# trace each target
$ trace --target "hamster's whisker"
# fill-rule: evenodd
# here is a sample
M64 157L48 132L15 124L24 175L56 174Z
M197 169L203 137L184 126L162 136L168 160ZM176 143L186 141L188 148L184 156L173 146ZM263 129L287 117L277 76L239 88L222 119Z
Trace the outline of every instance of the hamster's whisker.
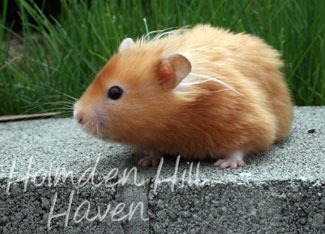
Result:
M70 99L72 101L77 101L77 98L74 97L58 90L54 89L50 87L46 87L49 89L53 91L58 93L58 94L62 95L66 98Z
M75 101L67 98L65 96L53 95L48 95L50 96L46 96L46 98L52 98L50 99L54 98L60 100L61 100L68 103L72 105L76 102Z
M102 135L99 130L99 123L96 123L96 134L99 139L102 139Z
M83 124L82 127L83 129L87 129L85 128L89 125L90 121L86 121L88 122L85 122L84 126Z
M72 103L63 101L53 101L55 102L50 102L38 104L33 104L25 105L24 108L27 108L22 114L29 112L38 108L46 108L45 112L48 111L52 110L59 111L65 113L64 111L73 112L73 107Z
M64 111L68 111L72 113L73 111L73 109L69 107L55 107L47 109L46 109L42 111L38 111L38 113L52 111L58 111L62 112ZM22 113L23 114L31 111L37 109L35 108L39 108L41 106L35 106L31 108L29 108ZM45 107L47 105L42 105L41 107Z
M51 102L44 103L41 105L56 105L61 104L71 106L71 108L73 108L72 105L74 103L63 101L55 101Z
M28 104L23 107L26 110L21 113L21 114L25 114L32 111L36 109L41 109L46 107L57 106L59 107L55 107L44 110L38 110L37 113L45 113L51 111L59 111L63 113L68 113L73 112L73 106L77 99L67 94L45 85L32 85L34 86L29 87L31 86L23 87L27 90L34 91L32 92L37 92L35 89L36 87L49 90L52 92L58 93L56 94L43 96L39 101L44 101L44 103L36 103L38 102ZM46 99L57 99L52 102L46 102ZM17 89L18 88L22 87L19 85L17 85Z
M67 98L69 98L74 101L77 101L78 99L65 93L64 93L57 91L66 97Z
M50 113L57 112L57 115L68 114L67 112L55 109L48 109L50 110L45 110L37 112L36 114L45 114ZM23 115L27 113L27 111L26 111L19 114Z
M51 87L49 87L45 85L35 85L35 87L44 88L57 93L59 94L58 97L62 97L63 96L69 100L74 101L74 102L77 101L77 98L74 97L65 93L55 89Z
M50 108L52 109L47 109L43 111L39 112L40 113L53 112L53 111L57 112L61 112L61 114L71 114L73 113L72 110L68 109L56 108Z

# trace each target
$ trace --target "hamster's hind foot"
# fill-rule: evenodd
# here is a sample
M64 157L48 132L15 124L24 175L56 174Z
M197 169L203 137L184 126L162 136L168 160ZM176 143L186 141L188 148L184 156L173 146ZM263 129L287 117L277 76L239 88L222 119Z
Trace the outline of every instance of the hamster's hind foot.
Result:
M155 167L159 165L160 160L162 157L161 153L156 151L151 151L150 156L144 157L143 158L139 160L138 165L145 167L151 166Z
M214 166L219 167L222 169L228 168L229 167L233 169L236 169L237 167L241 167L245 165L245 163L243 160L243 156L244 156L242 152L241 151L237 151L227 155L224 159L222 159L216 160L218 161L214 163Z

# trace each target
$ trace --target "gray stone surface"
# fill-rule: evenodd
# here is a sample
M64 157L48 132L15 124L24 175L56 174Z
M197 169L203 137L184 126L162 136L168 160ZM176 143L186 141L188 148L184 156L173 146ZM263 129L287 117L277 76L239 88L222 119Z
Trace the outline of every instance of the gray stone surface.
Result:
M247 166L234 170L229 169L223 170L214 168L211 162L189 162L181 160L177 168L175 158L170 157L165 159L161 169L135 167L141 155L133 153L129 147L100 141L87 135L70 119L55 119L0 123L0 233L325 233L325 107L300 107L295 109L295 119L291 136L285 141L275 145L269 152L247 157ZM64 216L51 218L51 213L55 215L65 212ZM131 214L132 208L136 208L133 217L128 220ZM48 229L49 219L52 223Z

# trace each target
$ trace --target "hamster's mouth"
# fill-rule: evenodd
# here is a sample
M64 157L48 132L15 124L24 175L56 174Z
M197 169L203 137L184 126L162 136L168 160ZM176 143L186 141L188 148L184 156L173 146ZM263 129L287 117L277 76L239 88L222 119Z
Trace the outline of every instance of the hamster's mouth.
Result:
M106 125L101 121L96 120L98 119L90 119L82 126L83 130L90 135L100 140L102 140L108 142L117 142L115 138L114 140L107 132L101 130L103 129L107 129L107 125Z
M84 131L93 136L100 139L107 138L107 136L103 136L103 134L101 130L103 126L102 126L101 122L96 121L92 120L88 120L82 127Z
M90 126L90 124L89 124L85 126L84 125L82 129L88 134L96 138L101 139L107 138L105 135L105 138L99 130L98 127Z

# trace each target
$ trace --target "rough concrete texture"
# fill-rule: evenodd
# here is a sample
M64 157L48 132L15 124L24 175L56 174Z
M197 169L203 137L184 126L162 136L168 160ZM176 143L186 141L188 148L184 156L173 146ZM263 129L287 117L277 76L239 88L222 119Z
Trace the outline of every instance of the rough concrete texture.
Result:
M176 157L165 158L161 169L135 167L141 155L133 153L129 147L100 141L87 135L70 119L56 119L1 123L0 128L0 183L0 233L231 233L325 233L325 107L301 107L295 109L295 120L290 137L285 141L275 145L269 152L248 157L246 166L235 170L214 168L211 162L188 162L182 159L177 167ZM61 216L51 218L51 214ZM134 173L136 169L137 174L135 179ZM23 180L17 183L13 180Z

